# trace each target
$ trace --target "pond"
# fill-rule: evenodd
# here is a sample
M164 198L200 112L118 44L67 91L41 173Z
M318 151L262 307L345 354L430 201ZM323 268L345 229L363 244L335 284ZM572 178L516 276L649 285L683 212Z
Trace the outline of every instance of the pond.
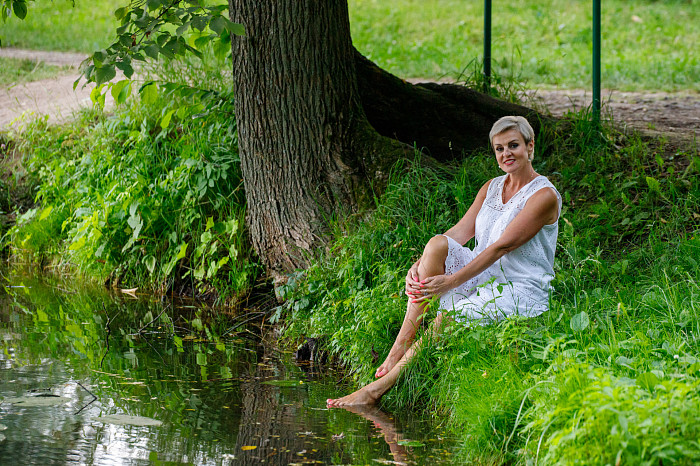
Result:
M459 464L459 446L428 421L407 413L387 413L377 409L350 411L325 408L325 400L348 391L342 384L343 374L330 367L296 363L292 354L274 347L274 330L247 321L252 312L213 309L201 304L117 293L51 278L11 276L0 281L0 464L164 465L169 464L217 465L229 464Z

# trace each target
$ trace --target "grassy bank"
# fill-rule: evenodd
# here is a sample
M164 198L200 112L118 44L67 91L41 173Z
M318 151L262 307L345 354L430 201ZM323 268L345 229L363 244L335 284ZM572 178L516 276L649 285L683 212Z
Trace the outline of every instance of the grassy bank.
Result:
M381 66L402 77L441 78L460 79L465 70L468 75L483 57L483 3L464 0L447 0L381 2L376 0L349 0L353 42L358 49ZM641 1L610 0L604 3L602 11L602 81L605 88L624 90L700 90L700 55L693 52L700 41L700 28L690 26L700 23L700 0ZM495 4L493 8L493 68L496 73L535 85L589 88L591 80L591 3L560 0L537 0L523 5L512 3ZM112 12L127 1L98 0L91 2L77 0L73 9L69 0L57 0L52 2L32 2L26 20L20 21L15 18L0 26L4 46L46 50L76 51L90 53L111 43L117 23Z
M463 435L465 454L474 461L530 463L544 459L546 464L650 464L671 461L692 465L700 456L697 442L700 396L698 392L700 309L700 205L699 160L686 153L664 154L662 147L607 131L605 140L599 145L589 124L575 117L573 133L555 140L556 154L536 161L537 170L548 175L564 196L551 310L536 319L513 319L483 327L448 326L439 340L431 340L394 390L383 401L389 409L429 409ZM288 321L287 336L315 336L351 371L357 384L367 384L389 349L402 321L406 303L402 294L405 272L430 237L456 223L484 181L499 173L490 154L483 154L450 171L438 172L411 165L396 168L389 191L378 201L377 210L369 219L337 225L331 255L291 281L285 291L295 298L279 311Z
M213 295L225 299L244 293L255 279L259 270L247 244L244 222L245 204L237 152L233 101L223 85L224 77L211 75L206 81L212 90L204 93L188 86L193 82L201 82L208 63L163 64L161 70L183 81L149 85L151 90L143 99L134 98L117 107L113 115L106 115L98 108L80 113L77 121L61 126L47 126L45 118L30 122L13 143L23 155L23 167L28 172L27 183L35 187L37 207L22 213L4 241L11 245L13 261L70 271L87 278L125 288L142 287L163 293ZM188 73L182 73L182 66L188 66Z

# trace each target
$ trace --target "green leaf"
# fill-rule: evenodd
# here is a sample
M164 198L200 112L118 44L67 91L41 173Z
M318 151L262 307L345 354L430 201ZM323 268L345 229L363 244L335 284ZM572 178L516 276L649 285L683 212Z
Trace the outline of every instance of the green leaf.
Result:
M651 192L661 193L661 188L660 184L658 180L652 177L647 176L646 179L647 184Z
M117 63L116 62L116 67L122 71L127 78L131 78L131 77L134 73L133 67L131 66L130 62L126 61L121 61Z
M161 0L147 0L146 3L147 6L149 10L154 10L160 7L164 2Z
M154 44L150 44L143 49L147 56L153 59L157 59L160 52L160 49L158 45Z
M208 365L207 364L206 354L202 353L203 352L198 352L196 355L196 361L197 365L204 366Z
M206 226L205 227L205 231L207 231L213 227L214 225L213 216L212 218L211 216L207 218Z
M53 209L53 207L51 206L49 206L45 208L40 215L39 220L40 221L41 221L47 218L50 214Z
M158 96L158 90L157 85L153 82L149 82L142 86L139 92L141 96L142 103L146 105L150 105L156 101Z
M183 343L183 342L182 338L176 335L173 335L173 341L175 344L178 352L184 352Z
M111 90L111 94L115 101L119 104L125 103L127 97L130 92L129 80L122 80L112 85Z
M132 237L134 240L138 239L141 230L143 226L143 223L139 214L130 216L127 222L132 229Z
M577 332L582 331L588 327L590 322L588 314L584 311L580 313L573 316L570 322L570 326L573 331Z
M86 243L86 239L85 236L81 236L78 240L74 242L69 246L69 250L74 251L81 249Z
M16 16L21 20L25 19L25 18L27 14L27 6L25 0L17 0L13 2L13 11Z
M161 128L166 129L169 125L172 117L175 112L175 109L171 109L173 110L168 111L161 120L160 123Z
M116 75L116 71L114 65L104 65L100 67L96 67L95 72L95 82L99 85L111 81Z
M219 36L223 32L227 25L227 20L221 16L217 16L211 20L209 24L209 28L213 31Z
M211 17L209 16L197 15L199 16L194 16L191 23L193 28L202 31L204 30Z
M150 255L144 259L144 263L150 274L153 274L153 272L155 268L156 263L156 259L154 256Z
M126 7L122 7L120 8L119 8L114 11L114 15L116 19L121 21L124 17L126 17L127 12L127 8Z
M245 36L245 28L242 24L230 22L227 28L231 34L242 36Z
M660 383L660 379L652 372L649 372L638 375L636 379L636 383L641 387L651 391L656 385Z
M193 328L194 328L199 331L202 331L204 328L200 318L195 318L190 322Z
M176 257L176 261L181 259L185 257L188 246L188 244L187 242L183 242L180 247L179 251Z

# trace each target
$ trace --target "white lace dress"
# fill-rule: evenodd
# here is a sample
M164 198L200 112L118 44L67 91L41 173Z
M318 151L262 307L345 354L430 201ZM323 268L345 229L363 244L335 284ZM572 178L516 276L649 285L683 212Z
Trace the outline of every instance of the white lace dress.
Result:
M558 221L553 224L546 225L529 241L515 250L505 255L480 274L444 295L440 298L441 308L449 312L454 310L454 317L463 320L496 320L516 314L532 317L540 314L548 309L550 282L554 276L553 265L558 229ZM445 264L445 274L450 275L459 270L500 237L508 225L523 208L530 197L541 189L552 188L557 195L559 212L561 212L561 195L545 176L538 176L519 191L506 204L502 202L503 185L508 174L492 179L485 200L477 216L475 226L476 246L473 251L447 236L449 248Z

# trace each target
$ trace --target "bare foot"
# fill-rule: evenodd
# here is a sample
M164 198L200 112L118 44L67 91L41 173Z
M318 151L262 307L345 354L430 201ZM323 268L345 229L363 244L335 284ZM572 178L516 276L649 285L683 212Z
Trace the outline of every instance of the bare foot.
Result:
M366 386L344 397L336 399L327 399L327 407L340 407L368 405L373 405L378 402L379 398L371 394Z
M385 360L377 369L375 373L375 378L380 378L389 373L402 357L406 350L395 350L393 347L389 354Z

